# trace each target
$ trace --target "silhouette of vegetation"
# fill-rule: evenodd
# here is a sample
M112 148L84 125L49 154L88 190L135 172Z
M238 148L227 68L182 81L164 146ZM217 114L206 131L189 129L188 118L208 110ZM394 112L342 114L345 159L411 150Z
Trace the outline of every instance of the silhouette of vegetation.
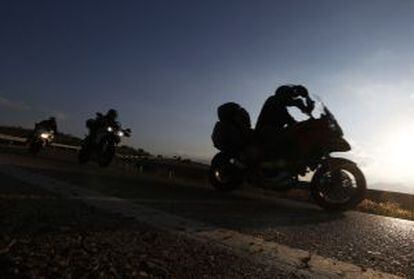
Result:
M414 209L407 209L407 204L393 202L387 201L379 202L373 201L369 199L365 199L357 208L359 211L366 212L381 215L412 220L414 220ZM414 207L412 204L411 207Z
M147 152L141 148L136 149L132 147L126 145L122 145L117 148L117 153L121 154L122 155L130 155L144 157L148 157L152 155L148 152Z

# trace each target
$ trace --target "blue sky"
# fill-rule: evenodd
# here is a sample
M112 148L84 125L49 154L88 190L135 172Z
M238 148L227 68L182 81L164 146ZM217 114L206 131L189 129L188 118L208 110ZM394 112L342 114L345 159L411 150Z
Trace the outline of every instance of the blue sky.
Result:
M0 123L31 126L33 122L53 114L59 115L61 130L78 135L85 134L84 120L95 113L113 107L119 109L121 121L135 132L129 142L154 153L177 154L206 160L215 153L209 138L216 118L216 107L226 101L238 101L250 112L254 123L263 102L282 83L301 83L323 99L335 114L355 147L352 155L363 167L371 182L414 183L414 177L406 166L414 162L408 155L414 154L408 141L414 142L413 116L414 94L414 3L409 1L266 1L21 1L17 0L0 2Z

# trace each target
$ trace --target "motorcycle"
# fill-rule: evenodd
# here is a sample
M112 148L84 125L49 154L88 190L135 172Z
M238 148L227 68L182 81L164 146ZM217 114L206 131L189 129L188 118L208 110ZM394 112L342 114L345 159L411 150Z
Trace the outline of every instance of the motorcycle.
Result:
M364 175L355 162L344 158L332 157L330 153L351 151L351 146L344 138L343 131L334 116L324 104L319 102L320 116L314 117L311 112L308 119L297 123L286 129L281 136L279 152L276 158L257 159L263 148L254 143L230 152L223 149L213 157L209 171L209 180L214 188L221 191L231 191L237 189L245 182L264 188L283 191L305 185L299 181L300 176L312 176L310 183L306 183L312 197L321 208L333 211L342 211L354 208L364 199L366 191L366 181ZM259 163L250 163L255 160ZM213 142L215 136L213 131Z
M131 131L130 129L123 129L116 127L107 126L99 130L96 135L94 139L91 139L89 135L82 143L81 148L78 154L78 162L82 164L86 163L94 157L95 157L100 167L107 167L112 161L115 156L116 147L121 141L121 137L130 137Z
M53 142L55 135L54 136L54 131L45 129L46 128L39 128L34 131L34 132L32 137L30 138L29 143L29 150L31 153L35 155L39 153L41 149L42 149L49 145Z

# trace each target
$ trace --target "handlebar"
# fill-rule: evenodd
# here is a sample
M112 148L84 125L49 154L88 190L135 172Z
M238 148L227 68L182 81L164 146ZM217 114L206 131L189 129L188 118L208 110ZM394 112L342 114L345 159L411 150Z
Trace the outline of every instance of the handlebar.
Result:
M309 118L311 119L315 119L315 117L311 114L313 113L306 113Z

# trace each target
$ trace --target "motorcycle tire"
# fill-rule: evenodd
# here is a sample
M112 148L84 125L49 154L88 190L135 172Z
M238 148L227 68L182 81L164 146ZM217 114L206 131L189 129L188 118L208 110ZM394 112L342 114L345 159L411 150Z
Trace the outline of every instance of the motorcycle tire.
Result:
M311 182L311 196L321 208L330 211L346 211L354 208L365 198L366 192L366 181L364 175L354 162L341 158L331 158L316 171ZM327 191L331 194L333 187L337 187L344 192L352 187L352 195L340 202L330 200L328 194L321 191L323 181L329 173L332 177L333 172L336 174L341 173L341 186L330 184L327 188L332 188ZM355 185L344 187L343 185L344 181L350 183L354 183ZM353 176L352 182L349 177L345 177L342 173L347 173Z
M109 166L115 156L115 147L113 144L107 143L107 146L105 150L102 150L102 146L98 156L98 162L99 166L103 168Z
M231 156L230 156L223 152L219 152L221 153L216 154L211 163L209 170L209 181L212 186L217 190L223 192L229 192L234 190L240 187L244 180L242 174L241 170L235 166L231 162Z
M29 152L34 155L37 155L40 151L42 149L42 145L41 142L37 141L32 141L30 144L29 148Z

